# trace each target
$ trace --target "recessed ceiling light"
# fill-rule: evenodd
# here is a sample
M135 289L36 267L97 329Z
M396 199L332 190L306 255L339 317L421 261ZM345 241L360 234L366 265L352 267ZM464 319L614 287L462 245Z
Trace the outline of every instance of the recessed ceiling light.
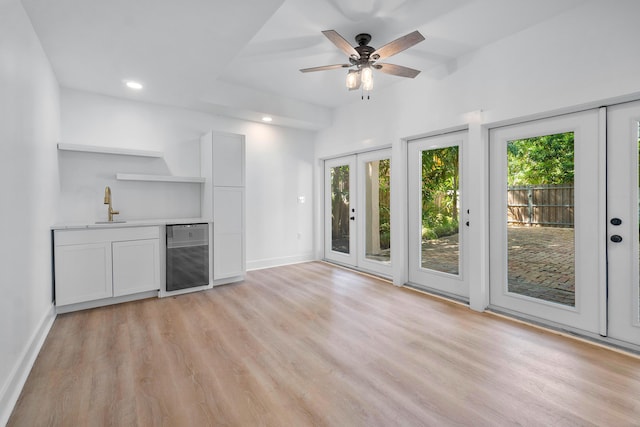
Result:
M139 90L143 88L143 85L137 82L133 81L126 81L126 86L130 88L135 90Z
M272 117L267 116L263 116L265 117L262 117L262 121L266 122L269 123L267 122L272 122Z

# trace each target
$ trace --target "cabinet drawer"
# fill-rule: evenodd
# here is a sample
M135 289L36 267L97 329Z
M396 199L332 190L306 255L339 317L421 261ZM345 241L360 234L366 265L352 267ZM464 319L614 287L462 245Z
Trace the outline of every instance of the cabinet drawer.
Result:
M55 246L81 244L97 242L120 241L151 239L160 237L159 226L149 226L147 227L123 227L104 229L90 229L68 230L55 230L54 235L54 242Z

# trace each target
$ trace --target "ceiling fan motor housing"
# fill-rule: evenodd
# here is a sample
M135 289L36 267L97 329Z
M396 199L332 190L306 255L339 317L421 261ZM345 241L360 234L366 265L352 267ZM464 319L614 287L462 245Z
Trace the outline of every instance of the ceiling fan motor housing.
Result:
M367 33L362 33L357 35L356 34L355 39L356 41L359 46L366 46L371 40L371 35Z
M371 39L371 35L366 33L361 33L356 36L355 39L358 44L358 46L353 47L358 53L360 57L358 58L351 57L350 62L354 65L365 65L369 63L370 59L375 60L378 58L370 58L370 56L376 49L368 45Z

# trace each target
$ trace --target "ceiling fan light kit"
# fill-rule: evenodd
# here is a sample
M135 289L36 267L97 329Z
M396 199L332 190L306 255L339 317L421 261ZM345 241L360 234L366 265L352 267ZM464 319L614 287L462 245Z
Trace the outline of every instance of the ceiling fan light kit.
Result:
M360 88L368 92L373 89L373 68L387 74L410 78L415 78L421 71L398 65L385 63L376 63L380 60L384 59L403 51L425 39L419 31L415 31L397 39L377 49L368 45L371 39L371 35L364 33L358 34L355 38L357 46L352 46L339 34L334 30L326 30L321 32L337 47L349 56L349 64L337 64L301 69L302 73L342 68L355 68L349 69L346 78L346 86L348 90L356 90Z
M360 88L361 82L360 70L349 70L346 79L346 87L350 90L355 90L359 88Z

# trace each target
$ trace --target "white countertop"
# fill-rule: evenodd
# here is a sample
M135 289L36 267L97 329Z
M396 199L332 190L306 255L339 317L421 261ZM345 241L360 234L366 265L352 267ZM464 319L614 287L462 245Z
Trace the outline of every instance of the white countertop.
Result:
M209 218L171 218L169 219L158 219L136 220L125 220L120 222L116 222L117 220L111 223L106 222L88 223L67 223L55 224L51 226L52 230L92 229L109 228L139 227L142 226L152 226L172 224L210 223L213 220Z

